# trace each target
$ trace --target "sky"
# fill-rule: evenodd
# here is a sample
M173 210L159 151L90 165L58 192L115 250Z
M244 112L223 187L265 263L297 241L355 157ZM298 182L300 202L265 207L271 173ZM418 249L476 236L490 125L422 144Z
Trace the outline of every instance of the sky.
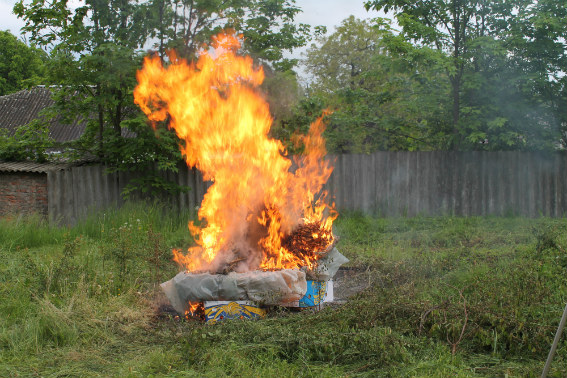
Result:
M17 18L12 12L13 7L17 0L0 0L0 30L9 30L13 34L19 36L20 34L19 29L24 25L22 21Z
M313 26L322 25L327 27L327 34L331 34L335 31L335 27L339 25L345 19L352 15L360 19L381 17L385 17L384 12L368 11L364 8L364 0L296 0L296 5L302 9L302 13L298 14L295 20L299 23L305 23ZM293 52L293 56L298 57L306 50L308 46L306 46Z
M339 25L341 21L352 15L360 19L378 17L381 15L375 11L367 12L364 7L364 0L296 0L296 4L304 11L296 16L296 21L312 25L325 25L330 33L334 32L334 27Z

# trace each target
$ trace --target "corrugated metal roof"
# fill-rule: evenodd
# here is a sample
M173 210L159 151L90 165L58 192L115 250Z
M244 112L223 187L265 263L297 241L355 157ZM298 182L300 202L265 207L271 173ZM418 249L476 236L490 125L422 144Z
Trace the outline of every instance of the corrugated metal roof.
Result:
M13 135L19 127L27 124L35 119L41 118L40 112L44 109L53 105L55 101L51 98L52 93L50 89L45 87L35 87L29 90L24 90L11 94L0 97L0 128L7 129L9 135ZM55 142L66 142L76 140L84 133L87 123L77 118L73 123L69 124L62 123L61 117L56 117L49 122L49 135Z
M72 163L64 163L60 164L52 163L39 163L24 161L20 162L4 161L0 161L0 172L30 172L45 173L51 171L61 171L72 167L76 165Z
M52 89L42 86L38 86L28 90L24 90L4 96L0 96L0 128L8 130L8 135L13 135L19 127L23 126L35 119L41 118L40 112L54 104L52 97ZM49 121L49 137L58 143L73 141L79 139L85 132L87 121L78 117L71 124L63 123L62 118L58 116ZM134 137L137 135L126 128L121 128L121 136L128 138Z
M77 164L69 163L47 163L25 162L6 162L0 161L0 171L5 172L28 172L45 173L50 171L61 170L65 170Z

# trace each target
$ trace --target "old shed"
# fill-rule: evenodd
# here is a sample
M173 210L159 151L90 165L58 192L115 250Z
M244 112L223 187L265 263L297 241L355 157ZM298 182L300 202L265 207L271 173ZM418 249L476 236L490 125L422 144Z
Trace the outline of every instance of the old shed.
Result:
M0 215L21 214L30 214L35 213L44 216L49 215L49 199L48 174L50 172L65 170L70 168L71 164L60 164L25 162L0 162Z

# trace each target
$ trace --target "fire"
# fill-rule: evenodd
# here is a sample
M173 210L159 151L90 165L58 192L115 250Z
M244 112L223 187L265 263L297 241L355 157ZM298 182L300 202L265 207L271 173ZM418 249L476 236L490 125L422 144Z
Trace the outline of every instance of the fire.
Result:
M322 136L325 126L321 118L312 124L307 135L295 137L294 142L304 146L304 153L290 161L281 142L268 136L272 121L267 103L257 90L264 78L262 67L255 67L251 58L237 55L242 37L224 32L214 37L211 46L201 49L197 62L189 63L170 53L168 66L164 66L159 57L147 57L137 76L139 83L134 92L135 101L153 123L166 121L184 143L180 147L188 165L201 171L205 179L213 182L204 197L198 215L204 225L201 229L190 222L189 227L200 246L189 249L185 255L174 249L174 259L189 271L216 270L229 267L237 271L292 268L313 265L321 250L292 250L297 246L288 240L297 230L308 229L308 235L317 234L315 247L324 249L333 242L332 222L336 215L333 206L327 205L327 195L321 190L334 169L326 158L325 140ZM292 164L297 168L292 173Z
M187 310L185 311L184 315L185 319L188 319L189 317L197 315L198 313L202 313L204 311L203 304L202 302L188 302Z

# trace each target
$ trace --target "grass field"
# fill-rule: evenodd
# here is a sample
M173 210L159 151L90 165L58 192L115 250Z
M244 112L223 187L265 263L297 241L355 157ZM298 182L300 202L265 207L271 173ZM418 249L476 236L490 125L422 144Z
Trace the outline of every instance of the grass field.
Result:
M178 271L170 256L172 247L184 248L192 243L186 224L191 215L166 212L157 205L133 205L92 218L72 228L53 228L36 218L5 218L0 220L0 377L363 377L539 377L567 298L567 219L418 217L393 219L368 217L357 214L342 214L336 222L336 232L341 238L339 250L351 259L350 266L363 268L370 275L370 287L341 306L330 306L317 313L280 311L258 321L234 321L212 326L159 315L157 308L164 301L157 284L172 277ZM567 342L564 334L549 376L567 376Z

